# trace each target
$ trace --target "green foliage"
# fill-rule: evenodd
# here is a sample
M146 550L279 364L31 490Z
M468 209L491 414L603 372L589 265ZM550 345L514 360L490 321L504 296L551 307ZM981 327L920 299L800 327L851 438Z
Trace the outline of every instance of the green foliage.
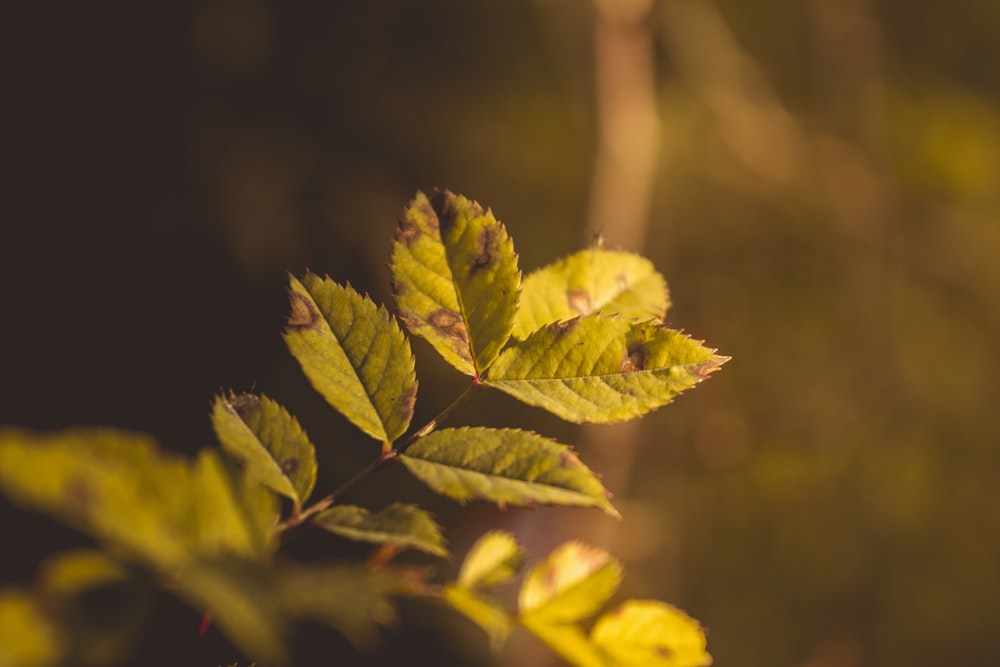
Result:
M354 289L311 273L289 280L290 313L284 339L309 381L328 403L382 446L378 457L339 488L309 504L317 478L316 449L297 420L281 405L264 395L227 393L216 397L210 417L222 449L203 449L193 461L166 453L146 436L106 429L39 435L13 430L0 433L0 489L22 506L49 513L96 539L108 551L67 555L46 567L41 584L64 600L93 587L132 581L131 566L147 569L162 585L202 611L247 656L270 663L289 662L288 630L300 619L323 623L363 648L377 640L379 626L395 620L393 598L403 595L439 599L483 628L496 652L518 625L538 637L573 665L709 665L701 627L676 609L655 601L629 601L598 619L589 636L580 625L613 597L622 578L622 565L607 552L573 541L558 548L525 574L513 612L492 597L491 588L512 582L526 558L512 534L489 532L467 553L455 581L434 584L428 571L392 561L398 552L411 548L435 557L449 557L441 527L419 506L397 501L378 511L342 503L342 496L389 464L400 464L431 490L459 502L483 500L500 505L593 507L619 518L605 486L568 446L518 428L438 427L472 391L494 388L574 422L614 422L633 418L661 406L717 369L727 358L661 323L668 301L665 282L648 261L628 253L591 248L531 274L520 291L521 277L511 239L492 214L465 198L443 190L428 197L420 192L405 210L392 246L392 277L401 319L411 333L425 338L448 363L473 379L468 390L436 418L408 435L417 393L413 351L396 318ZM112 663L125 639L95 631L86 645L53 621L31 591L0 590L0 663L50 665L74 651L94 664ZM281 557L284 536L307 525L378 547L370 563L301 563Z

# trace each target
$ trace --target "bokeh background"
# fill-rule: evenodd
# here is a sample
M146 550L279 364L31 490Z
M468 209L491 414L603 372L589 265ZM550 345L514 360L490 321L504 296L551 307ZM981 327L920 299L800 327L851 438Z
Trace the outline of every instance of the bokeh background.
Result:
M0 250L0 422L48 430L76 424L109 424L150 432L171 448L190 453L212 441L207 408L221 388L264 391L291 407L320 446L321 487L332 488L376 453L313 394L282 345L285 272L312 268L389 301L387 258L395 221L414 190L445 186L490 206L510 231L526 271L585 246L595 239L649 256L672 286L668 321L734 358L719 374L659 412L626 426L576 428L500 397L478 395L455 423L526 426L578 446L584 461L605 474L625 521L567 510L507 511L475 506L461 510L392 472L353 498L376 506L399 496L435 509L459 554L486 528L510 527L539 555L563 539L580 536L620 554L628 568L622 595L661 598L680 605L706 624L716 665L816 667L990 665L1000 659L1000 229L1000 4L992 0L627 0L389 1L309 3L203 0L194 3L37 3L3 11L3 199ZM229 664L235 655L220 636L196 637L199 614L164 599L152 611L154 628L137 648L146 664ZM44 554L81 539L57 525L2 505L2 584L30 580ZM462 619L418 612L389 645L421 644L429 664L488 664L484 638ZM418 423L437 413L465 384L418 341ZM504 664L552 665L552 655L520 636L502 657ZM296 547L305 555L348 551L319 538ZM386 661L418 654L382 649Z

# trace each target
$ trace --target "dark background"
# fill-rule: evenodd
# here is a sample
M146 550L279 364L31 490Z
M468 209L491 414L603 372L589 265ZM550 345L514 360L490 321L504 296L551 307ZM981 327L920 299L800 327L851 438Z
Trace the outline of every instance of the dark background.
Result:
M625 595L666 599L687 609L710 629L709 648L721 666L989 665L1000 653L1000 526L998 397L1000 306L1000 5L990 0L943 3L890 0L656 1L635 30L652 63L657 157L644 224L637 238L619 229L615 215L594 214L600 151L599 29L624 3L561 0L301 3L209 0L183 3L61 3L6 8L3 21L3 201L0 244L0 423L46 430L102 423L151 433L167 447L190 453L212 442L208 406L220 389L263 390L295 411L320 447L321 491L346 478L375 452L313 394L282 345L286 270L324 272L388 302L388 250L396 218L416 189L447 187L489 205L510 230L526 271L583 246L595 233L650 257L669 280L674 304L667 320L735 358L709 382L627 431L574 428L500 398L478 396L457 423L523 426L580 446L582 458L600 471L614 466L611 487L626 519L620 524L566 510L500 514L477 506L462 512L395 475L356 498L377 504L400 496L438 511L458 554L486 527L511 526L541 556L550 526L602 542L625 560ZM3 583L24 582L47 552L81 538L4 504ZM143 649L167 662L232 660L222 639L194 637L198 614L163 600L157 610L161 640ZM414 342L421 385L416 424L435 414L465 385L420 342ZM469 661L485 658L476 630L459 623L431 638ZM543 664L547 654L517 639L506 662Z

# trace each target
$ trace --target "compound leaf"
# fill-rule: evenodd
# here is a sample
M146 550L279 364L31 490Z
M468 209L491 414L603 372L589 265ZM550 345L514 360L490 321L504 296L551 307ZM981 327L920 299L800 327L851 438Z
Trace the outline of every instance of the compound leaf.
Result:
M491 531L479 538L470 549L461 565L457 581L458 585L469 589L490 587L508 581L514 577L520 569L524 559L524 552L511 534L503 531Z
M214 450L203 450L194 462L162 451L147 436L112 430L79 429L52 435L37 435L16 431L0 432L0 489L21 505L48 513L146 563L167 570L200 555L235 554L250 558L266 557L275 519L270 492L257 484L241 484L230 476Z
M727 360L689 337L654 322L633 322L622 318L590 315L548 325L502 352L482 384L499 389L528 404L541 407L571 422L609 423L623 421L642 415L671 401L674 396L702 380Z
M706 650L706 636L699 623L674 606L655 600L629 600L617 608L601 616L592 630L591 640L613 659L615 665L626 667L658 666L663 667L706 667L713 662Z
M315 389L334 407L365 433L384 443L385 447L405 432L412 418L417 386L412 352L409 343L396 322L387 311L353 289L308 272L301 281L291 276L289 293L291 312L285 334L286 343Z
M222 446L231 454L245 463L248 474L275 492L292 500L296 513L311 493L316 481L317 467L314 447L296 419L277 403L264 395L242 394L217 397L213 407L212 423Z
M401 317L411 332L426 339L448 363L467 375L480 376L493 361L510 336L517 306L520 277L513 245L503 225L473 201L445 190L434 192L430 198L420 191L405 210L393 243L391 265L393 287Z
M656 319L661 320L670 304L666 283L650 261L633 253L592 248L578 252L531 273L523 281L520 301L513 332L515 338L523 340L531 333L549 324L599 312L606 315L618 314L626 318L645 320Z
M401 503L394 503L374 514L364 508L351 505L336 505L316 515L312 521L321 528L352 540L414 548L439 557L449 557L440 527L427 512L413 505Z
M503 506L565 505L598 507L613 516L620 516L608 500L608 493L592 471L586 467L569 447L531 432L515 429L496 429L476 427L437 430L416 441L399 459L418 478L435 491L461 502L476 499L491 501Z
M622 570L620 563L606 551L571 540L561 545L526 575L519 593L520 618L532 623L549 625L571 623L592 615L614 594L621 580Z
M459 585L450 584L445 586L442 592L442 599L451 606L481 627L486 633L489 639L490 647L494 654L498 653L513 630L513 623L507 612L497 603L479 596L467 588Z

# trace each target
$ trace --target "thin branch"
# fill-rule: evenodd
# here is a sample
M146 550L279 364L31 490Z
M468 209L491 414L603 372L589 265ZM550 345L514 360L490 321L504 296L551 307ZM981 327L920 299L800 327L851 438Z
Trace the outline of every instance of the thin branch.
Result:
M386 450L382 454L329 494L285 520L278 525L278 533L284 533L301 525L317 514L333 505L335 501L352 490L363 481L394 460L419 439L427 435L455 412L459 406L482 386L477 379L456 398L456 399L434 418L410 436L397 447Z

